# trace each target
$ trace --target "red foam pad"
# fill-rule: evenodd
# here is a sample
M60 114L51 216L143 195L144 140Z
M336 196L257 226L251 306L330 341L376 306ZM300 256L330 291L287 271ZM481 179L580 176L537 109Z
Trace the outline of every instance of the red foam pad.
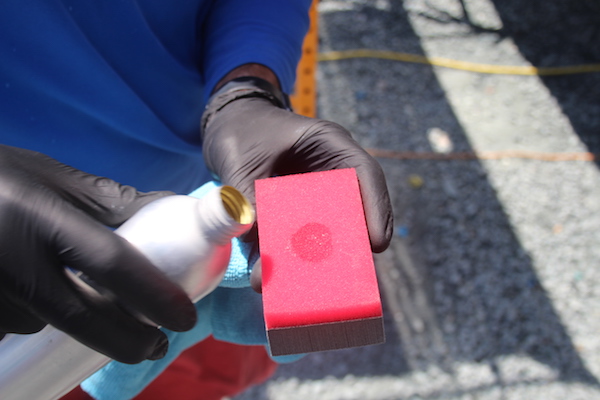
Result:
M277 355L309 352L380 343L384 340L381 302L356 173L353 168L270 178L256 181L256 207L262 267L262 286L265 321L272 355Z

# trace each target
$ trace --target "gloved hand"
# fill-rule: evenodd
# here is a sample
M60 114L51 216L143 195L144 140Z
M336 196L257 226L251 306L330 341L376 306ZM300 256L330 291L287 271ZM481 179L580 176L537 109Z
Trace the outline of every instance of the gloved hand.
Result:
M254 180L278 175L346 168L355 168L358 175L372 250L377 253L385 250L391 239L393 224L392 210L383 171L377 161L355 142L348 131L335 123L301 116L284 109L283 95L272 85L262 79L245 77L232 80L221 88L210 99L202 119L203 156L208 167L225 184L232 185L245 194L250 200L254 202Z
M64 266L79 270L103 287L114 293L119 301L171 330L182 331L192 329L196 320L195 308L183 290L171 282L138 251L124 239L102 225L119 226L145 204L172 193L168 192L139 193L131 186L123 186L109 179L93 176L67 166L53 159L36 152L0 145L0 337L5 333L33 333L50 324L64 331L83 343L119 361L131 363L160 358L166 353L168 342L165 335L159 329L142 324L128 313L108 302L88 297L66 277Z

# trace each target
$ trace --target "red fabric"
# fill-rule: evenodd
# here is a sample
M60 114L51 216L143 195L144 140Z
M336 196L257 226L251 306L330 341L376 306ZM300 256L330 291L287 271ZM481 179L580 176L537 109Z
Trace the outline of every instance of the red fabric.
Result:
M60 400L93 400L93 398L83 391L80 386L78 386L66 395L60 398Z
M133 400L220 400L226 396L233 396L242 392L251 386L266 381L276 370L277 364L271 360L263 346L241 346L216 340L210 337L181 354L167 369ZM60 400L91 400L90 396L78 387Z

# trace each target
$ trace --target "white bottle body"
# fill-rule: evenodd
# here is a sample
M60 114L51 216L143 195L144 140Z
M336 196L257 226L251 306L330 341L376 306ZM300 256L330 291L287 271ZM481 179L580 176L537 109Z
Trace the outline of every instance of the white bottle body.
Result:
M254 214L250 205L242 195L231 187L221 187L213 190L201 199L185 196L170 196L155 201L147 205L115 231L134 245L172 281L179 284L193 301L197 301L214 290L223 278L229 262L231 250L231 239L245 232L253 224ZM66 334L48 325L40 332L30 335L7 335L0 343L0 400L41 399L54 400L63 396L111 360L107 357L85 346ZM95 290L76 278L75 282L91 290ZM152 324L147 318L136 314L140 320Z

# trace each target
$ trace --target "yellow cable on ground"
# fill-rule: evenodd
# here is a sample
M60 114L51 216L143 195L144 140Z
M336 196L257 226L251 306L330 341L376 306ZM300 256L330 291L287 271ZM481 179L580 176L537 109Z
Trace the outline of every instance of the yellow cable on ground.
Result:
M370 58L383 59L436 66L453 69L489 74L525 75L530 76L543 76L564 75L588 73L600 72L600 64L590 64L556 67L513 66L484 64L468 62L439 57L430 57L414 54L389 51L365 49L354 49L356 50L336 51L331 51L323 52L318 55L318 61L333 61L357 58Z

